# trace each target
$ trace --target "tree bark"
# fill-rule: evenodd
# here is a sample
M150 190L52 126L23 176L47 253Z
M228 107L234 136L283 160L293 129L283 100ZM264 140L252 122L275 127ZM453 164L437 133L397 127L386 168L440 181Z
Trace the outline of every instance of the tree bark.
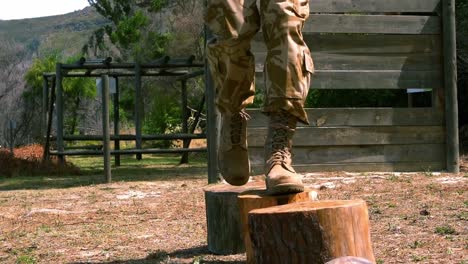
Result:
M353 201L323 201L298 203L255 210L249 213L249 229L256 263L316 263L321 264L339 257L351 256L365 258L374 263L375 261L371 244L367 206L363 200Z
M240 217L241 224L247 258L247 263L255 263L251 239L249 234L248 217L249 212L256 209L260 209L274 206L309 201L311 196L312 196L313 192L309 190L300 193L290 194L278 196L269 196L266 190L253 190L242 193L238 198Z
M245 252L239 216L239 209L237 199L238 195L246 191L254 189L265 189L265 185L264 182L252 182L242 186L234 186L223 184L211 185L204 189L205 195L208 239L208 248L210 252L222 255L236 254Z

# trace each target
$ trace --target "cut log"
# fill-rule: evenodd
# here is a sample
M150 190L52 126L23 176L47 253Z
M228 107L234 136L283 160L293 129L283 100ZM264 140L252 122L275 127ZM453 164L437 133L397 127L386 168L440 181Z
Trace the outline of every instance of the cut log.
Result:
M352 257L343 257L341 258L335 259L331 261L326 263L327 264L373 264L370 261L362 258Z
M292 203L303 202L317 199L317 194L315 191L307 190L304 192L292 194L277 196L269 196L265 190L254 190L250 191L247 191L241 194L238 199L239 203L239 207L240 217L244 239L245 248L247 257L247 263L255 263L253 253L250 236L249 237L248 216L249 212L255 209L267 208L272 206L283 205Z
M337 258L349 256L360 257L375 263L370 237L369 221L366 203L360 199L353 201L327 201L305 202L254 210L249 213L249 229L256 263L315 263L322 264Z
M265 182L252 182L242 186L233 186L226 184L218 184L209 186L204 189L205 194L206 214L207 219L208 247L209 251L216 254L225 255L236 254L245 252L244 244L241 229L239 215L239 210L237 198L240 193L250 190L257 189L265 189Z

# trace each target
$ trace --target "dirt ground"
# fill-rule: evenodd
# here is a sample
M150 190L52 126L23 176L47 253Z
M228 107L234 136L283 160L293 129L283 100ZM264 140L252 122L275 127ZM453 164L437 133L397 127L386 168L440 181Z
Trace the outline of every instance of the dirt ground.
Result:
M245 255L218 256L208 253L206 243L205 208L202 189L206 186L206 179L201 175L191 178L137 182L126 182L59 189L18 190L0 192L0 263L244 263ZM373 244L377 263L468 263L468 222L467 171L457 175L428 172L416 174L392 173L341 173L313 173L303 176L307 185L319 190L320 199L364 199L368 203L371 220ZM466 170L468 163L462 163Z

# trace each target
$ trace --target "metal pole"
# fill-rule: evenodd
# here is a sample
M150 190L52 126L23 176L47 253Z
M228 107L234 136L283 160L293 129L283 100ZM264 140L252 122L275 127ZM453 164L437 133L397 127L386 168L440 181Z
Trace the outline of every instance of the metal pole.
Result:
M59 153L58 157L59 163L63 165L65 162L65 158L63 154L64 150L63 132L64 119L63 96L63 85L62 64L57 62L56 67L56 93L57 93L56 97L57 119L57 149Z
M460 171L459 166L459 146L458 123L458 113L457 90L457 67L456 44L456 34L455 11L455 0L443 0L443 20L444 66L445 102L447 143L447 170L450 172L457 173Z
M120 126L119 121L120 123L119 110L119 99L120 95L119 88L119 81L118 77L114 77L115 79L115 83L116 89L113 100L114 110L114 135L117 136L120 134ZM117 167L121 165L121 161L120 156L121 155L117 154L115 156L115 166ZM114 149L116 150L120 150L120 140L116 139L114 142Z
M188 104L187 91L187 80L185 79L181 81L181 91L182 111L182 133L184 134L188 134L188 117L187 108ZM182 156L180 163L185 164L189 163L189 157L187 152L184 152ZM184 138L183 143L183 148L189 148L189 143L190 141Z
M112 180L111 175L111 167L110 163L111 161L110 140L109 117L109 75L102 75L102 116L103 138L104 169L105 181L110 184Z
M141 67L139 63L138 62L135 66L135 121L136 143L136 149L141 151L142 147L142 124L141 120L143 107L142 92L141 93L142 86L141 71ZM142 159L142 154L136 154L137 161Z

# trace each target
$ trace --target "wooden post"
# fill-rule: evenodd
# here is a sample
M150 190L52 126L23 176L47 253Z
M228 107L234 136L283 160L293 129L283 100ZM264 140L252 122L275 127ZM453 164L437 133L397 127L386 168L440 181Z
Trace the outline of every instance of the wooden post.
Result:
M208 61L205 57L205 89L207 109L207 140L208 162L208 182L211 184L216 183L220 180L218 169L218 155L217 151L218 139L218 116L216 107L215 103L216 97L216 93L208 63ZM205 25L205 48L206 50L208 40L212 35L208 28ZM205 0L205 6L207 4Z
M111 183L111 168L110 161L111 163L110 148L110 140L109 117L109 75L102 75L102 83L101 88L102 88L101 92L102 96L102 116L103 138L103 146L104 166L104 170L105 180L107 183Z
M456 34L455 11L455 0L443 0L443 34L444 68L445 100L447 147L447 168L448 172L459 173L459 146L458 123L458 113L457 90L457 67L456 44Z
M41 127L41 136L44 137L46 136L47 130L47 124L48 104L48 97L49 91L48 78L45 76L43 76L43 84L42 103L42 108ZM45 141L40 141L43 142Z
M56 97L56 87L55 82L56 84L56 79L54 76L52 79L50 99L49 106L48 119L46 137L45 145L43 155L43 162L51 160L50 159L50 155L49 151L50 145L50 137L52 129L52 122L54 109L54 105Z
M64 143L63 139L64 127L64 119L63 96L63 83L62 64L57 62L56 67L56 97L57 119L57 151L59 152L58 157L59 163L63 165L65 162L65 158L63 154L64 150Z
M141 120L143 111L142 88L141 65L138 63L136 63L135 68L135 121L136 143L136 149L141 151L142 147L142 122ZM136 155L137 160L141 160L142 158L142 154L141 153L137 154Z
M256 190L248 191L244 192L238 196L239 209L241 224L242 228L241 228L244 239L244 243L246 251L247 259L247 263L255 263L251 239L249 234L248 217L249 212L256 209L260 209L274 206L307 201L312 200L313 194L312 190L306 190L305 192L275 196L269 196L265 189L260 190Z
M187 79L183 79L181 82L181 91L182 111L182 133L184 134L188 134L188 114L187 110L188 105L187 90ZM182 153L182 157L180 162L181 164L185 164L189 163L189 159L188 152ZM189 144L191 142L187 139L183 139L183 148L189 148Z
M206 210L208 241L208 248L210 252L223 255L234 254L245 252L244 243L241 228L239 209L237 198L240 193L254 189L265 189L265 185L264 182L253 182L243 186L233 186L226 184L221 184L211 185L204 189L205 195Z
M118 137L120 135L120 121L119 110L120 106L119 102L120 98L119 84L119 80L118 77L114 77L115 79L115 92L113 100L114 114L114 135L117 136L115 140L114 141L114 149L116 150L120 150L120 139L119 141ZM117 167L121 165L121 163L120 154L115 154L114 159L116 168Z
M321 201L297 203L254 210L249 213L249 226L256 263L324 263L333 259L347 256L360 257L376 263L371 245L368 213L366 203L360 199L354 201Z

